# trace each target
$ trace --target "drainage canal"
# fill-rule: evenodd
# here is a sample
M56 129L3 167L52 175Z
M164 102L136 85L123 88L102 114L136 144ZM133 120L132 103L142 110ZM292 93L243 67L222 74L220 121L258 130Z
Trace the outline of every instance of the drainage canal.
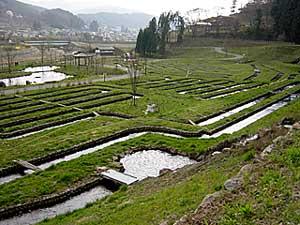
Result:
M214 123L228 117L237 113L253 106L266 99L270 97L270 95L268 95L257 99L253 101L240 106L235 108L231 110L216 116L205 121L198 123L198 126L206 126ZM297 84L291 84L278 89L277 89L271 93L275 94L278 94L282 92L297 86Z
M229 111L221 114L217 116L202 122L197 125L200 126L206 126L214 123L228 117L237 113L253 106L265 99L266 97L259 99L255 101L251 102L236 108Z
M110 146L117 143L124 142L131 139L139 137L148 133L145 132L141 132L143 133L139 133L131 134L127 136L110 141L92 148L89 148L79 152L72 154L69 155L59 159L55 160L39 165L40 170L44 170L52 166L52 165L56 165L62 162L69 161L73 160L80 157L84 155L90 154L102 149ZM23 176L18 174L17 174L13 174L8 176L2 177L0 177L0 185L6 183L10 182ZM26 170L25 169L24 174L30 174L34 172L31 170Z
M260 119L261 119L270 114L274 112L287 105L288 103L289 102L299 98L300 94L293 94L283 100L276 103L258 112L253 115L248 117L245 119L226 128L214 134L210 135L204 135L200 138L204 139L211 138L216 138L224 134L232 134L246 127Z
M263 85L258 85L256 86L250 87L239 90L234 91L222 94L211 96L213 97L209 97L209 99L216 99L225 97L236 94L241 92L245 92L253 89L261 87Z
M283 100L276 103L258 112L253 115L248 117L243 120L223 129L222 130L210 135L203 135L199 138L205 139L212 138L216 138L224 134L231 134L244 128L262 118L266 116L283 107L288 104L288 102L292 101L300 97L300 94L293 94ZM141 132L139 133L134 133L105 143L94 147L83 150L73 154L68 155L64 157L39 165L40 170L44 170L54 165L56 165L62 162L69 161L73 160L82 156L93 153L99 150L110 146L114 144L122 142L142 136L146 134L151 133L174 137L179 138L183 138L180 136L167 133L157 132ZM16 174L12 174L4 177L0 177L0 185L14 180L23 176ZM26 169L25 174L29 174L33 172Z
M158 177L161 170L166 169L175 170L183 167L189 165L196 163L196 161L192 160L187 157L177 155L173 155L161 151L153 150L148 150L146 151L138 152L128 155L121 159L121 162L125 170L125 174L132 175L140 180L144 179L148 177ZM84 208L87 204L95 202L113 193L102 186L98 186L88 191L83 193L82 193L62 203L57 204L51 207L35 210L31 212L18 216L13 217L2 221L0 221L0 225L13 225L20 224L25 225L34 224L53 217L71 212L78 209Z
M87 204L96 202L96 201L101 199L112 193L112 192L101 186L98 186L88 191L76 196L71 198L63 203L52 206L52 207L35 210L31 212L18 216L13 217L5 220L0 221L0 225L26 225L35 224L40 222L46 219L54 218L56 216L68 213L78 209L84 208Z
M128 155L121 159L126 174L134 176L141 180L147 177L154 177L159 176L161 170L166 169L175 170L194 163L197 162L185 157L176 155L176 156L159 151L149 150ZM0 225L21 224L33 224L41 221L47 218L50 218L85 207L86 203L91 203L112 193L100 185L99 186L70 199L62 203L49 208L36 210L29 213L6 220L0 221ZM237 123L209 136L205 135L200 138L213 138L221 136L223 134L231 134L270 114L279 109L287 105L289 102L299 98L300 94L293 94L283 100L276 103ZM117 143L131 139L147 134L149 132L143 132L139 133L133 134L106 143L65 157L51 162L40 165L41 170L64 161L68 161L104 148L116 143ZM9 177L1 178L2 184L5 179L9 181ZM16 175L11 175L11 180L18 178ZM30 169L27 173L31 173Z

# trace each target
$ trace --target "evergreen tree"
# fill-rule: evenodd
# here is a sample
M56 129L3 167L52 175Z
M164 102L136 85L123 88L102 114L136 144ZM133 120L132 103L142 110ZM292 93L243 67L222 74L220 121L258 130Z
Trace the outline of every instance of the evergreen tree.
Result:
M142 29L140 29L139 33L137 38L136 49L135 48L136 53L143 54L143 44L144 46L143 40L144 36L143 38L144 34L143 36L144 33Z
M168 33L170 29L170 22L172 13L170 12L166 13L162 13L160 16L158 24L159 39L159 50L162 55L166 54L165 53L168 36Z
M261 37L260 38L261 34L261 28L263 13L262 15L262 11L259 7L256 11L256 16L254 25L254 29L255 37L256 39L260 39Z
M300 43L298 32L299 28L299 16L300 18L299 1L297 0L274 0L273 4L272 5L272 10L271 12L275 22L274 27L277 36L280 35L284 35L287 41L291 41L293 42Z
M294 42L299 44L300 42L300 3L298 0L296 8L294 9L292 25L292 30L291 35L293 39Z
M155 17L150 21L149 26L149 52L151 56L154 53L156 53L158 45L157 27L157 22Z
M99 26L97 21L93 20L90 24L89 26L89 30L93 32L98 32Z

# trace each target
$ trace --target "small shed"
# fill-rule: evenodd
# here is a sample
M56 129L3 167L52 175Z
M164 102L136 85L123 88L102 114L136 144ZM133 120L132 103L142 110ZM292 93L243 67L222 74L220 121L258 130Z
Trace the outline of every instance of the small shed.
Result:
M114 56L115 54L115 50L117 50L113 47L100 47L96 48L95 52L97 55L106 56Z
M79 53L74 55L75 65L80 66L85 66L93 64L94 60L96 55L92 53Z

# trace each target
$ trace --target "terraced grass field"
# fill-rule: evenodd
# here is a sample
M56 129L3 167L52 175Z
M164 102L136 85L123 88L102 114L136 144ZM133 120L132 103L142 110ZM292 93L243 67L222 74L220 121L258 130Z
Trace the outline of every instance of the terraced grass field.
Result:
M205 196L224 189L224 182L237 174L244 165L256 163L258 154L276 138L286 134L290 130L278 124L283 120L296 122L300 120L300 66L289 63L300 53L300 46L277 43L266 45L252 43L242 47L232 47L226 50L241 56L236 58L218 51L213 47L182 47L169 50L168 56L164 59L148 59L147 73L138 77L137 86L137 96L132 95L131 81L127 79L23 92L16 95L0 96L0 213L17 205L39 200L61 193L99 177L95 172L97 167L105 167L122 170L119 160L132 149L166 150L195 159L197 163L155 178L148 178L128 187L123 185L116 191L78 211L46 220L43 224L173 224L186 214L191 216L191 212L195 211ZM235 195L226 202L226 206L216 217L218 221L210 220L216 224L253 224L268 215L269 209L273 212L283 207L284 201L274 200L275 196L268 192L260 194L263 204L256 208L257 203L253 192L249 189L255 183L245 182L245 195L241 198ZM299 136L298 131L294 131L290 141L297 144L288 143L288 153L274 153L269 158L277 164L273 166L260 167L255 178L260 185L255 187L260 191L263 185L270 187L270 179L275 179L278 185L286 185L287 170L282 174L279 165L286 157L292 162L284 165L291 171L297 171L299 158L298 140ZM28 172L16 165L16 159L26 160L39 167L40 171ZM296 224L300 221L295 214L286 213L279 219L284 224ZM232 132L228 132L214 137L215 134L243 122L248 124ZM291 201L286 210L300 211L299 205ZM282 192L289 197L283 187L277 185L274 189L279 197ZM145 113L148 104L155 104L156 111L152 113ZM289 189L297 188L297 173L293 174L293 184L289 184ZM198 224L206 224L209 219L204 215ZM0 224L13 224L13 220L0 220ZM273 213L271 220L275 224L279 214ZM70 73L78 73L74 68L65 68ZM86 78L82 74L79 70L77 79ZM246 211L246 214L238 214L239 210ZM258 138L246 140L256 134ZM258 117L249 123L245 120ZM137 104L133 105L134 96ZM234 207L237 202L240 208ZM266 169L266 175L262 175Z

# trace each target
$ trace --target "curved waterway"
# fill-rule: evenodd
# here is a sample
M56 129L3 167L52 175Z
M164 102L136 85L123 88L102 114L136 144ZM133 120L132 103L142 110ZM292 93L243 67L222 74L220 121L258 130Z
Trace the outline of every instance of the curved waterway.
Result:
M289 102L294 100L300 97L300 94L294 94L289 97L264 109L253 115L248 117L243 120L224 129L214 134L210 135L204 135L200 137L201 139L216 138L224 134L231 134L240 130L244 128L262 118L285 106ZM85 155L93 153L99 150L110 146L114 144L122 142L142 136L149 133L158 134L166 136L169 136L177 138L183 138L180 136L167 133L157 132L143 132L131 134L121 138L116 139L94 147L86 149L82 151L72 154L66 156L62 158L45 163L39 166L40 170L44 170L54 165L56 165L62 162L70 161ZM15 174L3 177L0 177L0 185L6 183L10 182L23 176ZM26 169L25 174L29 174L33 172Z
M197 162L186 157L175 155L175 156L164 152L153 150L147 150L149 151L144 151L125 156L121 161L125 169L125 173L136 177L140 180L144 179L147 177L157 177L162 169L166 169L175 170L194 163ZM64 214L85 207L87 203L92 203L112 193L100 185L99 186L72 198L62 203L49 208L41 209L5 220L0 221L0 225L28 225L37 223L47 218L52 218L58 215ZM291 96L284 99L284 100L274 104L259 112L251 116L210 136L203 136L200 138L213 138L221 136L223 134L231 134L244 128L254 122L264 117L285 106L290 102L300 97L300 94L292 94ZM41 169L46 169L61 162L75 159L83 155L89 154L114 144L138 137L146 134L150 132L144 132L140 133L132 134L125 137L114 140L95 147L87 149L82 151L48 163L46 163L40 166ZM16 175L12 175L11 178L17 180ZM9 177L5 177L0 180L8 180ZM34 171L27 170L28 175Z
M0 225L29 225L38 223L46 219L54 218L54 217L68 213L78 209L84 208L87 204L96 202L96 201L101 199L111 194L112 192L101 186L92 189L79 195L75 196L64 202L53 206L48 208L39 209L25 214L0 221Z
M136 177L141 180L147 177L158 177L161 170L166 169L175 170L183 167L189 165L196 163L196 161L192 160L187 157L182 156L174 155L160 151L154 150L149 150L140 152L125 156L121 161L125 169L125 173ZM54 218L56 216L68 213L78 209L84 208L88 203L93 203L113 193L102 186L98 186L88 191L71 198L65 202L57 204L51 207L40 209L4 220L0 221L0 225L28 225L37 223L42 221L46 219Z

